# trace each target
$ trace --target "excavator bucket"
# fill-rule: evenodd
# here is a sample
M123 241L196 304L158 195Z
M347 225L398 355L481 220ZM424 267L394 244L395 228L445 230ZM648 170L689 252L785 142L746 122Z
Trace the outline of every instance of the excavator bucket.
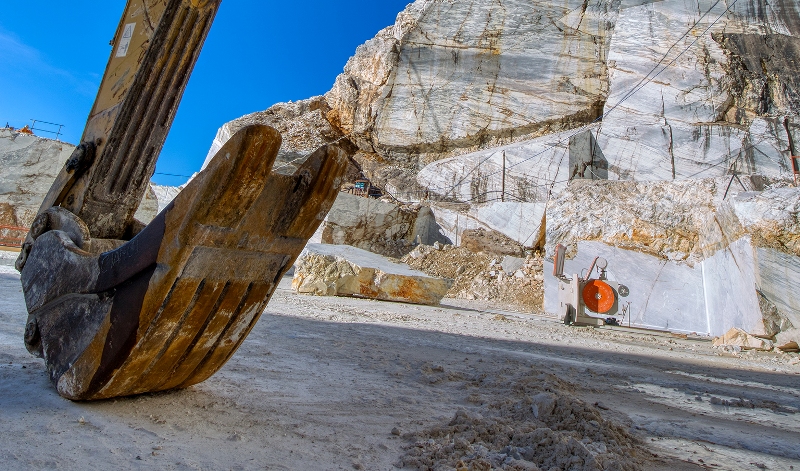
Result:
M333 143L316 150L292 177L270 172L280 144L280 134L269 126L253 125L239 131L224 145L210 164L144 230L115 250L93 255L90 232L79 218L61 208L52 208L38 217L34 243L21 277L29 316L24 338L29 351L44 358L51 379L61 396L82 401L190 386L208 378L230 358L252 328L284 273L289 269L335 200L349 159L345 147Z
M30 352L43 358L51 380L61 395L72 400L93 400L190 386L208 378L226 363L253 327L277 285L324 218L339 190L353 147L346 139L318 148L292 176L271 172L282 139L279 132L267 126L251 125L234 134L209 163L153 221L145 226L132 217L147 185L188 76L220 0L129 0L113 44L112 55L82 142L52 186L29 233L17 262L29 315L25 330L25 344Z

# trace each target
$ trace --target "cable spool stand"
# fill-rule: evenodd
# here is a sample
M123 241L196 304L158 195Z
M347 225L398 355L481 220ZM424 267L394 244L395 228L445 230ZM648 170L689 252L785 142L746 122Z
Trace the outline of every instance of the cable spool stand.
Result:
M559 281L559 293L560 309L565 324L587 326L620 325L615 317L619 312L619 297L628 297L629 291L628 287L615 281L608 280L606 270L608 263L603 257L595 257L584 278L576 273L569 277L564 275L564 263L566 247L560 244L555 247L554 268L553 274ZM597 278L591 278L592 273L596 267L599 273Z

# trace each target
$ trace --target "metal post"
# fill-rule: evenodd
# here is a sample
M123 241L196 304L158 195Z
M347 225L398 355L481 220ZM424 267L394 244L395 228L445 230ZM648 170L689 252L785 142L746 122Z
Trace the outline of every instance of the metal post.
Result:
M501 201L505 203L505 192L506 170L506 158L505 149L502 153L502 172L501 195Z
M794 186L798 186L798 176L800 173L800 169L798 169L798 159L800 159L797 155L797 151L795 147L794 139L791 130L791 124L787 116L784 120L784 126L787 133L788 142L789 146L789 158L793 173L794 181Z
M459 224L459 215L457 212L456 217L456 222L455 241L455 245L456 247L460 246L458 244Z

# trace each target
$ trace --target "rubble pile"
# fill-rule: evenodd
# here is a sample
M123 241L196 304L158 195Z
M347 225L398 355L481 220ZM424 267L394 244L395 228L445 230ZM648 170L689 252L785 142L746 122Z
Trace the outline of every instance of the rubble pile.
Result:
M437 243L432 246L420 245L401 260L411 267L431 275L454 279L454 284L445 296L454 298L489 301L505 308L528 311L541 311L543 296L543 277L542 270L543 262L541 254L532 255L525 258L473 252L465 247L457 247Z
M530 471L561 469L594 471L604 469L627 470L641 469L648 455L642 448L638 440L623 427L603 418L601 412L603 405L592 406L576 398L569 392L575 388L552 375L542 374L530 374L515 382L510 392L497 391L500 399L485 404L476 411L458 410L450 422L404 437L413 441L402 460L402 466L417 469L455 469L459 471L507 470Z
M713 347L736 351L732 347L736 347L747 350L751 349L765 351L771 351L774 347L772 340L757 337L748 333L742 329L734 327L732 328L722 336L713 338Z
M207 155L203 168L207 165L220 148L240 129L250 124L262 124L270 126L278 130L282 137L282 144L273 168L275 172L288 175L292 175L312 152L321 146L341 139L342 133L330 125L324 115L331 110L326 101L318 96L294 102L275 104L266 110L246 115L224 124L218 130ZM353 165L347 170L347 178L357 178L360 170Z
M474 252L479 252L492 253L501 255L524 256L524 247L520 244L512 239L496 231L488 230L481 228L464 230L461 236L461 245Z
M738 353L743 350L770 351L779 351L783 353L800 353L800 347L796 341L792 340L781 342L779 337L775 342L775 337L769 338L758 337L749 333L742 329L734 327L724 334L713 339L713 346L726 352L734 353Z

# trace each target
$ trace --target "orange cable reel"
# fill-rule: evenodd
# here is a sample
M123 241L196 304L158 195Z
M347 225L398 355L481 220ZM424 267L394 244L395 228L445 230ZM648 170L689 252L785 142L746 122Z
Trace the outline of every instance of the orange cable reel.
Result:
M605 314L611 310L615 301L615 294L613 289L610 285L599 279L594 279L588 281L584 287L582 293L582 298L584 303L588 309L596 313Z

